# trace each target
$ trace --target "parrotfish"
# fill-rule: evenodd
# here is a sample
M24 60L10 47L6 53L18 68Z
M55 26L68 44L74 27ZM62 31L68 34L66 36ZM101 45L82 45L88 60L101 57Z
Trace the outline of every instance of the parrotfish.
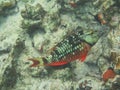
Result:
M99 37L95 34L93 34L93 32L89 30L87 33L82 32L84 31L79 31L75 32L70 35L69 35L64 39L53 47L51 51L48 56L45 57L31 58L29 60L33 61L33 64L29 66L31 67L42 66L59 66L64 65L70 63L70 62L78 59L82 62L84 62L84 60L85 60L88 53L90 49L95 43L98 39L97 37Z

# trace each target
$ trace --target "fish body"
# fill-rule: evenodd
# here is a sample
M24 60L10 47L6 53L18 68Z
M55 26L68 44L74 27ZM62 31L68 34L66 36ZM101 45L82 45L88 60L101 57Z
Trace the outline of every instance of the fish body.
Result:
M78 59L81 60L82 63L85 59L92 45L93 44L89 43L89 40L91 43L91 40L90 40L89 39L87 43L88 36L92 33L91 32L86 34L86 35L82 33L84 32L79 31L76 32L68 36L60 42L55 46L52 49L48 56L44 57L36 58L30 58L29 60L33 61L33 65L32 63L31 67L40 66L38 65L49 66L59 66L64 65L70 62Z

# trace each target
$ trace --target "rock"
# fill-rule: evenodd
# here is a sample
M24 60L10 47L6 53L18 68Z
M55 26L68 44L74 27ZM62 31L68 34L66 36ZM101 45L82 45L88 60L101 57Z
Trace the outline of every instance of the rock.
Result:
M4 15L3 16L5 15L14 13L16 11L12 12L9 10L12 9L16 7L17 3L17 1L15 0L1 0L0 3L0 15Z
M21 11L21 15L23 18L21 25L23 29L28 29L26 30L30 32L36 29L40 29L41 27L42 22L45 14L45 10L43 8L40 4L35 5L37 6L31 6L33 5L26 4L25 7L26 8Z
M43 20L42 27L44 27L45 31L48 32L50 31L53 32L57 31L60 24L60 17L59 12L58 12L51 14L47 14L44 18Z
M34 6L27 4L25 6L25 10L24 8L21 12L21 16L25 19L39 20L42 19L45 14L45 12L43 8L40 4L37 4Z
M6 59L5 56L3 62L4 66L0 68L3 70L2 71L0 76L2 76L1 81L0 87L1 89L2 90L6 89L5 90L8 88L11 88L16 84L17 80L17 78L19 75L17 72L16 68L17 64L17 60L16 60L19 56L19 55L22 51L24 47L24 40L22 41L18 38L16 41L14 46L12 46L12 49L11 49L9 54L8 55ZM2 69L3 68L5 69Z

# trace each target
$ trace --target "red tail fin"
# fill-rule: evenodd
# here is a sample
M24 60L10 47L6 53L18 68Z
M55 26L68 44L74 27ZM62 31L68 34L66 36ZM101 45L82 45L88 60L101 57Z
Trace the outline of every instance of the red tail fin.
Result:
M38 60L31 58L29 59L27 59L33 62L33 64L29 66L32 67L37 67L40 63Z

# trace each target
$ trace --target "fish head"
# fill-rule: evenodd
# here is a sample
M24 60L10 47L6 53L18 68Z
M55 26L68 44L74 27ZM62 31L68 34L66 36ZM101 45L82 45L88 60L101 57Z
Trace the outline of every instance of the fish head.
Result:
M106 37L106 35L108 31L109 30L104 31L104 32L100 30L84 30L83 35L80 35L81 39L90 44L90 45L94 45L99 39L101 37Z

